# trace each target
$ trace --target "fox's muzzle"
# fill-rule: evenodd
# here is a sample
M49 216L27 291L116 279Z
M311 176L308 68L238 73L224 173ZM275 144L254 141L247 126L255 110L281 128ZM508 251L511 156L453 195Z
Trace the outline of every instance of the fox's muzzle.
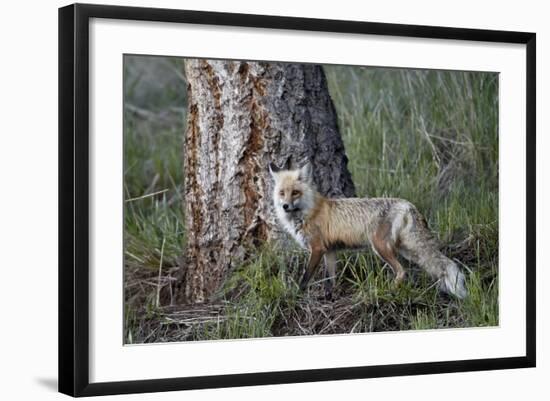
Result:
M287 213L295 212L301 210L297 207L294 207L291 205L287 203L286 203L282 205L283 210Z

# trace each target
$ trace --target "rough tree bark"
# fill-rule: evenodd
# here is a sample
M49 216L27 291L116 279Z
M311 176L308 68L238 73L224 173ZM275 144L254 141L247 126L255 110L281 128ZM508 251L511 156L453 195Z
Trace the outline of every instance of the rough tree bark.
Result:
M267 167L271 161L282 167L289 159L295 166L307 160L313 163L316 186L320 192L330 197L353 196L355 191L351 176L347 168L347 159L338 129L336 112L329 94L323 68L316 65L206 60L186 60L185 69L188 82L188 124L185 140L185 187L187 239L183 270L185 301L190 302L205 302L218 290L228 272L247 257L253 249L265 241L281 236L272 208L272 183Z

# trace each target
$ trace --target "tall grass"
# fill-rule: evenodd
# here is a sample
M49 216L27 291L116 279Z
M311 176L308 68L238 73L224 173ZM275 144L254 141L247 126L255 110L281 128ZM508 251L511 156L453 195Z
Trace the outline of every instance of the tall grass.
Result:
M185 240L182 192L183 172L181 152L186 98L175 94L174 86L185 92L185 83L181 73L181 59L135 58L127 61L125 128L125 257L126 315L125 338L126 343L161 341L197 340L420 329L490 326L498 323L498 75L489 73L413 70L333 66L325 66L330 92L338 113L340 130L346 146L350 170L360 196L382 196L406 198L415 204L425 216L447 255L456 260L466 270L470 296L462 302L441 295L427 276L415 266L406 265L409 275L405 283L396 288L389 268L370 252L353 253L343 252L339 255L336 300L329 303L322 298L322 273L304 294L299 291L295 282L307 257L302 251L261 248L254 259L240 267L229 277L216 302L208 305L174 305L178 262ZM161 69L167 90L154 86L154 69Z

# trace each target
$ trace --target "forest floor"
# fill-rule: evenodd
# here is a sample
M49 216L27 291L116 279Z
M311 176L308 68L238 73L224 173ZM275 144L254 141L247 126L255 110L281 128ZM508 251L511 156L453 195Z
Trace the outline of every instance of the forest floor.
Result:
M124 133L125 237L125 343L134 343L305 335L491 326L498 325L498 75L489 73L426 71L334 66L325 66L330 92L338 113L340 130L346 147L350 168L359 196L396 197L408 199L423 213L442 246L442 251L460 265L466 273L469 297L461 301L439 293L431 279L416 266L405 263L408 274L406 281L397 288L393 283L393 273L371 251L339 253L336 293L332 302L323 298L322 271L315 277L306 292L300 293L296 283L308 255L299 249L279 250L266 245L256 256L233 272L213 302L205 305L177 305L178 268L185 242L182 189L183 178L182 141L185 126L186 88L181 59L131 57L125 63L125 129Z

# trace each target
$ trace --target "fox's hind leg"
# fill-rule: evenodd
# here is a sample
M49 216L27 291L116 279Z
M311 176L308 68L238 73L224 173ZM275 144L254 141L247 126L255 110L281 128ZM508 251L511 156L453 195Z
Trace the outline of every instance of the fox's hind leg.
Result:
M400 284L403 280L405 276L405 271L397 257L398 252L397 247L392 238L391 228L390 224L382 224L375 232L371 240L373 248L380 258L390 265L396 276L395 281L396 284Z

